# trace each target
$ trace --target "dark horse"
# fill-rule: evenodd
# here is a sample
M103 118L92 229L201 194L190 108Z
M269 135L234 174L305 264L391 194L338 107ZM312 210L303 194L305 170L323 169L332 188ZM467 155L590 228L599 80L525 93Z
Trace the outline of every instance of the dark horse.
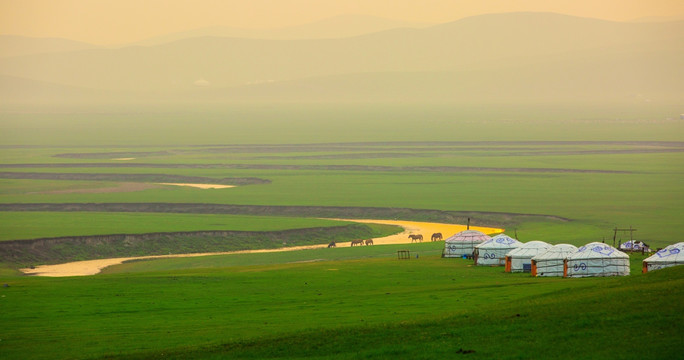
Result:
M353 240L351 241L351 245L352 247L356 245L362 245L364 244L364 240L360 239L356 239L358 240Z
M373 241L372 239L369 239L365 240L365 245L373 245Z
M328 246L328 248L331 248L336 247L336 242L334 241L332 242L330 242Z
M416 241L415 242L419 241L421 242L423 241L423 237L422 234L414 235L412 234L408 236L412 241L412 242Z
M441 233L433 233L431 237L431 241L439 241L443 239L443 237Z

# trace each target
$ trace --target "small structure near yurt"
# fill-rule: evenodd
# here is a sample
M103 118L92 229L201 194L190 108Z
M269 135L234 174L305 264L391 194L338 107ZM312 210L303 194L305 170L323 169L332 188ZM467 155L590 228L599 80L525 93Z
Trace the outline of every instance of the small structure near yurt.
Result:
M564 277L590 277L613 276L626 276L630 274L629 256L626 254L606 244L597 242L593 242L579 248L575 253L569 255L565 261L564 272Z
M475 246L491 239L491 237L477 230L464 230L446 239L445 240L445 246L443 254L443 257L462 257L463 255L472 256Z
M512 250L505 255L505 272L531 272L531 259L535 256L549 249L552 245L542 241L529 241L531 242L524 243L519 247Z
M578 250L576 246L568 244L558 244L549 248L545 251L535 256L531 260L531 276L558 276L562 277L564 273L564 262L567 257Z
M619 250L625 252L625 251L632 252L651 252L651 250L648 245L640 241L632 240L626 242L619 245Z
M680 265L684 265L684 241L668 246L660 250L653 255L643 260L643 265L642 272L645 273L649 271Z
M474 261L475 265L484 266L505 266L505 255L512 250L521 246L521 242L504 234L499 234L480 244L475 246L474 255Z

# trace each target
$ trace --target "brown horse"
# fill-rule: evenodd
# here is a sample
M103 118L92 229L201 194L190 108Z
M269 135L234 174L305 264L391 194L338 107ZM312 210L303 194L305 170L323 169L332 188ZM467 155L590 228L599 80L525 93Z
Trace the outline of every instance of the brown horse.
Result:
M329 243L328 248L331 248L336 247L336 243L337 242L333 241Z
M372 239L369 239L365 240L365 245L373 245L373 241Z
M360 246L364 244L364 240L360 239L356 239L358 240L353 240L351 241L351 245L352 247L356 245L359 245Z
M411 240L411 242L415 242L419 241L421 242L423 241L423 237L422 234L419 234L417 235L412 234L408 236Z
M431 241L439 241L443 239L443 237L441 233L433 233L431 237Z

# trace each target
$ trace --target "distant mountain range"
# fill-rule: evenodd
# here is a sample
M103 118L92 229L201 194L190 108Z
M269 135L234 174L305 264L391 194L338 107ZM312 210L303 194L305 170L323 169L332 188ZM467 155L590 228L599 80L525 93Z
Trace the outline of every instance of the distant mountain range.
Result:
M0 35L0 58L26 55L50 53L56 53L99 48L95 45L71 40L56 38L36 38L11 35Z
M309 39L342 38L357 36L398 28L419 28L428 26L428 24L400 21L371 16L353 15L341 15L302 25L271 29L248 29L225 27L208 27L159 36L133 43L132 45L152 46L190 38L210 36L252 39L293 40Z
M352 21L348 18L296 29L235 37L193 35L214 34L238 34L225 29L177 34L121 48L98 48L91 45L55 39L36 39L16 38L12 49L0 47L0 102L149 101L167 100L192 102L275 101L305 102L310 101L384 101L495 102L649 101L684 102L684 21L656 23L621 23L546 13L511 13L476 16L449 23L421 28L408 28L394 22L368 18L355 20L367 25L354 27L371 33L343 35L343 23ZM306 37L313 29L318 29L319 38ZM9 40L0 36L0 45ZM323 28L331 29L326 36Z

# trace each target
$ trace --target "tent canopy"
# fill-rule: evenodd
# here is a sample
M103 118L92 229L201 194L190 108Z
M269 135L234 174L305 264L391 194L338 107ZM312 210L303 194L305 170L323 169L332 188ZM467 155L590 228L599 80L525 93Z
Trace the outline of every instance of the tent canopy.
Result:
M566 277L605 276L622 276L629 275L630 271L629 256L626 254L604 243L593 242L579 248L575 253L568 255L566 262Z
M551 245L542 241L531 241L523 244L521 246L510 251L506 255L506 272L515 272L530 271L531 261L532 257L542 252L551 247Z
M612 258L616 258L629 259L628 255L606 244L598 242L593 242L581 247L574 253L569 256L568 255L568 259L591 259Z
M479 231L475 230L465 230L453 235L445 240L445 242L476 242L480 243L491 239L491 237Z
M576 246L568 244L557 244L538 254L531 259L532 263L532 267L531 271L533 276L563 276L564 268L564 262L567 257L578 250Z
M660 250L653 255L643 260L643 266L644 264L643 272L684 264L684 242L680 242L668 246Z
M536 255L543 252L552 247L552 245L542 241L529 241L531 242L524 243L519 247L512 250L506 255L514 258L521 257L531 258Z
M500 234L476 246L475 245L476 261L475 260L476 265L494 265L501 266L505 265L506 254L513 249L523 245L519 241L504 234Z
M475 246L492 238L487 235L477 230L464 230L446 239L445 240L445 246L443 254L444 257L460 257L464 255L472 255Z
M569 254L576 252L579 249L575 246L570 244L557 244L542 252L533 257L533 260L537 261L550 260L562 259L563 260L567 258Z
M499 234L484 242L476 246L476 248L483 249L511 249L516 248L522 245L522 243L515 239L511 237L504 234Z
M619 249L625 251L645 251L650 252L650 249L648 245L640 241L632 240L620 244Z

